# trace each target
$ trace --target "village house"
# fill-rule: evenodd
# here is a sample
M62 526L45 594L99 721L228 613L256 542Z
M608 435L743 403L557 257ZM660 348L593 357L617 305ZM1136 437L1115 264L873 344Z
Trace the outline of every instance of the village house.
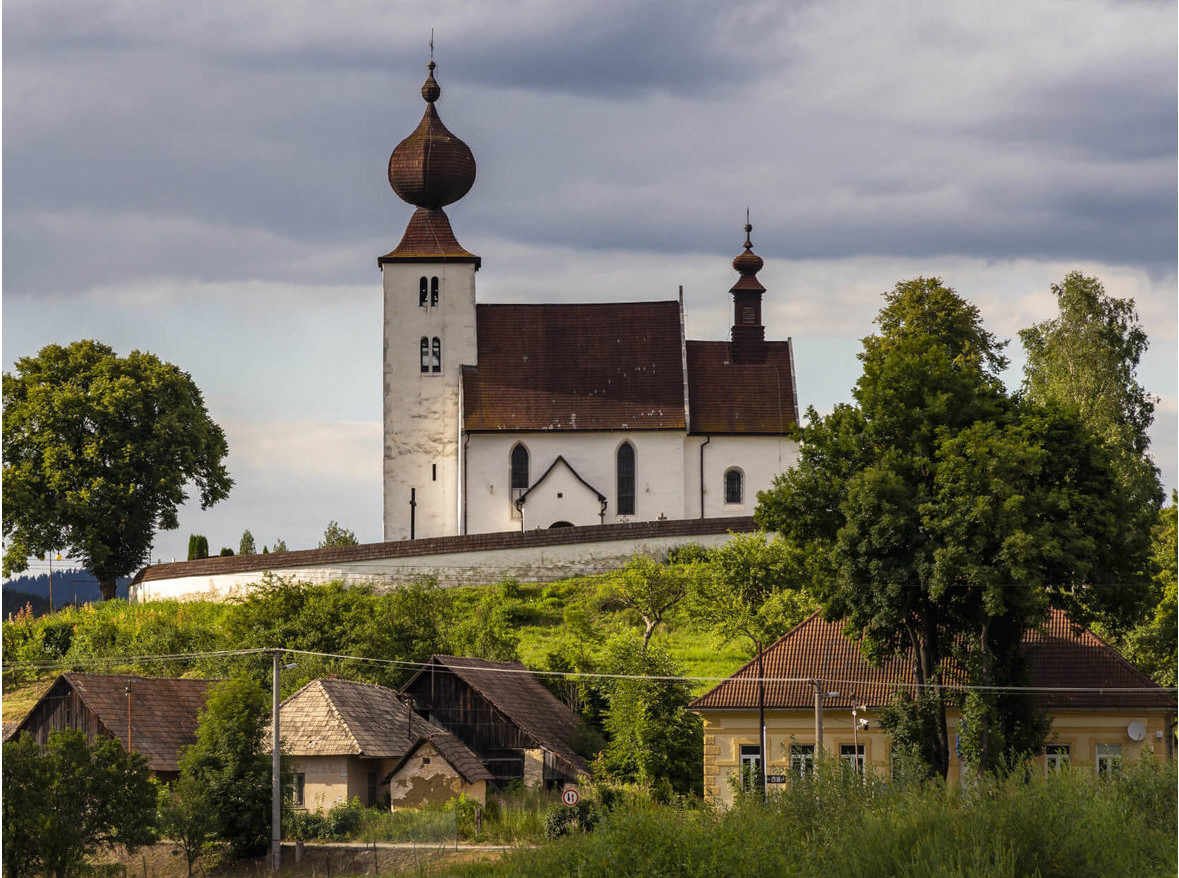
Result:
M69 729L81 730L92 745L100 737L114 738L125 748L146 756L151 775L162 781L170 781L179 775L179 760L184 748L195 743L198 720L213 680L177 678L149 678L123 674L113 675L78 673L64 673L55 680L23 719L5 729L5 741L28 731L44 748L51 732Z
M435 724L453 733L475 752L492 775L491 783L497 791L518 780L527 786L557 788L576 783L580 776L589 774L588 764L573 748L582 722L520 663L435 655L402 688L416 710Z
M424 719L404 704L399 694L383 686L337 679L317 679L306 684L280 704L280 731L284 751L292 760L293 782L290 794L296 806L322 811L357 798L367 807L413 807L429 802L440 803L463 794L485 803L487 782L492 777L476 755L455 736Z
M843 636L841 623L825 621L815 614L763 651L766 771L770 790L790 776L813 768L816 751L816 691L821 699L822 735L819 751L843 760L858 770L891 773L892 744L879 725L880 710L898 693L914 686L912 658L893 658L874 668L863 658L859 643ZM1048 712L1052 725L1041 763L1045 770L1066 766L1084 767L1102 772L1114 769L1119 762L1149 754L1161 759L1173 756L1176 701L1093 633L1075 629L1065 613L1053 609L1045 625L1024 637L1036 702ZM757 657L690 705L704 720L704 784L707 797L728 805L734 799L729 777L748 771L756 776L762 753L758 724L758 662ZM963 765L953 746L961 720L957 710L948 711L951 746L950 783L963 775Z

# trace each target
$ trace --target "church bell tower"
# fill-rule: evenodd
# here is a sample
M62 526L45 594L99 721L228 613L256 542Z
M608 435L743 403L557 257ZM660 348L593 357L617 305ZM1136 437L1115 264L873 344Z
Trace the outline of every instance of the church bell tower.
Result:
M431 60L421 94L427 105L419 126L393 150L388 167L388 181L399 197L416 208L397 247L377 260L383 276L384 326L383 388L384 410L383 447L384 540L398 540L459 534L459 500L461 435L460 398L463 365L476 365L475 274L482 260L459 245L443 207L461 199L475 182L476 166L471 149L444 126L435 107L442 91L434 77L435 63Z

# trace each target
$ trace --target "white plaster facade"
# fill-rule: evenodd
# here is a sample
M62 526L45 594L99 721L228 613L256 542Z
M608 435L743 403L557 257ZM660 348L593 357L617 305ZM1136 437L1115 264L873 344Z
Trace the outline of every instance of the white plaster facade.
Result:
M470 262L387 262L382 264L384 299L384 422L383 445L384 475L384 537L387 541L459 534L459 499L460 393L462 364L476 364L475 307L475 265Z

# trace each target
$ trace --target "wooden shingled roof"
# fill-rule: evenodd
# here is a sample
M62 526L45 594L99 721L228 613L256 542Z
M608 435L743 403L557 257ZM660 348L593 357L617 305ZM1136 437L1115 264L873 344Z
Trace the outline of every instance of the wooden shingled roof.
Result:
M537 680L535 676L521 663L442 655L435 655L413 678L430 671L431 666L444 668L452 672L537 743L567 762L573 773L589 773L589 766L573 749L571 742L580 724L578 717ZM405 688L411 688L412 678Z
M552 431L686 429L681 310L678 301L590 304L478 305L476 311L479 365L463 369L464 426L467 431L530 430Z
M130 720L132 750L146 756L151 771L178 771L182 748L195 743L198 718L205 705L208 690L217 680L174 678L152 678L123 674L118 675L67 673L61 675L13 730L13 735L31 728L41 714L47 716L53 712L55 701L70 698L72 692L98 720L102 728L94 731L111 737L126 745ZM52 727L60 727L55 716Z
M825 621L816 613L766 649L763 654L766 706L770 709L814 709L814 690L810 680L822 680L841 694L824 699L827 707L850 707L853 693L857 703L878 707L889 703L896 692L914 686L913 659L909 656L885 660L878 668L868 664L857 641L843 636L841 623ZM1124 709L1175 710L1175 698L1140 673L1109 645L1087 630L1077 630L1063 611L1052 610L1042 628L1026 633L1023 647L1030 660L1031 686L1043 689L1034 695L1043 709L1119 710ZM694 701L691 706L695 710L754 709L758 703L758 663L756 657L730 677ZM947 676L950 686L962 677L951 669ZM1118 691L1096 691L1103 687Z
M388 782L391 777L399 771L424 744L431 743L441 755L459 774L468 783L491 780L495 777L472 751L456 736L447 732L425 735L419 738L407 749L394 766L386 775L383 782Z
M398 758L417 747L422 740L431 740L453 766L471 780L485 779L476 766L483 767L477 756L451 734L432 724L405 705L394 691L378 685L330 678L313 680L282 702L280 709L280 731L286 751L293 756L351 755L375 758Z

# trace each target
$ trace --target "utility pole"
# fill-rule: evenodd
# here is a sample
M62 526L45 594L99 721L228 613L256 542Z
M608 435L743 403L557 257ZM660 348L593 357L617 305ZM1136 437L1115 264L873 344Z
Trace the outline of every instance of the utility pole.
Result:
M822 713L823 685L822 681L817 679L812 681L814 688L814 715L815 743L814 764L816 771L822 758L823 744L823 718Z
M281 793L279 716L280 712L279 688L280 666L280 650L274 649L272 653L273 666L272 683L272 871L277 875L281 864Z

